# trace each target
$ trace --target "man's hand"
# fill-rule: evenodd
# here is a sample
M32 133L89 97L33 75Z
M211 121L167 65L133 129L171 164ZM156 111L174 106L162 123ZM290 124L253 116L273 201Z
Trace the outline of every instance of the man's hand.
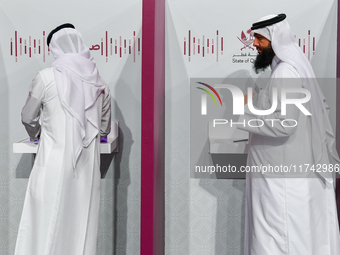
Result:
M246 94L248 93L244 94L244 104L245 106L248 102L248 94ZM255 91L252 91L252 99L254 97Z

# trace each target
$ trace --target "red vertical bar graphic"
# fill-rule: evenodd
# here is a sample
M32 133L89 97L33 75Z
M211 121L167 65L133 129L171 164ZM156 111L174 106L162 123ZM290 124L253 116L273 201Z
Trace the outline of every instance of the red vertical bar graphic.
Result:
M223 55L223 37L221 37L221 55Z
M315 53L315 37L313 37L313 56Z
M15 53L16 63L17 61L17 31L15 31Z
M103 38L101 38L101 54L103 57L104 52L103 54Z
M21 37L19 41L20 43L20 55L22 55L22 39Z
M301 39L299 39L299 47L301 47Z
M110 55L114 54L112 52L112 46L113 48L112 43L112 38L110 38Z
M36 39L32 40L34 41L34 54L36 54Z
M106 57L108 57L108 31L106 31Z
M43 31L43 62L45 62L45 31Z
M188 51L189 61L190 63L191 49L191 32L189 29L189 33L188 37L189 35L188 40Z
M129 39L129 54L131 54L131 39Z
M135 37L135 31L133 31L133 52L134 50L133 54L134 60L135 63L135 58L136 54L135 53L136 53L136 49L135 44L136 46Z
M207 39L207 43L206 52L208 55L209 51L209 39Z
M184 37L184 55L186 55L186 37Z
M138 55L140 55L140 38L138 38Z
M200 54L200 39L198 39L198 54Z
M310 60L310 30L308 30L308 60Z
M11 55L13 55L13 41L11 37L10 47L11 49Z
M117 54L117 39L115 39L115 54Z
M214 39L212 39L211 48L212 46L212 55L214 52Z
M303 53L305 53L305 39L303 39Z
M216 62L218 62L218 29L216 32Z
M204 36L203 34L202 47L202 55L204 58Z
M195 55L195 37L193 37L193 55Z
M120 57L122 57L122 39L120 35Z
M29 57L31 57L31 36L29 36Z
M108 31L105 31L105 45L106 43L105 48L106 62L108 62Z
M25 53L26 55L27 53L27 45L26 40L24 41L25 47L24 45Z
M124 39L124 54L128 53L126 51L127 46L126 41L126 39Z
M38 51L40 55L41 53L40 47L41 48L40 42L40 38L38 41Z

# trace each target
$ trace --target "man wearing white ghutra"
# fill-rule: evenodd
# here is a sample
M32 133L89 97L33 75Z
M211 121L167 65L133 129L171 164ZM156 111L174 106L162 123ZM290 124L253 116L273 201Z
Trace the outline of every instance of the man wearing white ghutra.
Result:
M256 108L262 110L270 109L273 104L273 90L280 92L282 88L297 89L304 89L310 91L311 99L303 105L311 115L305 115L295 104L287 105L287 114L282 114L279 93L276 111L268 115L255 115L249 110L245 98L245 115L241 116L239 121L257 120L264 124L257 127L252 126L238 127L250 133L249 147L247 163L249 167L264 166L269 167L288 166L297 166L297 172L271 172L247 173L246 184L245 255L313 255L340 255L340 241L334 187L331 168L328 172L305 171L299 172L299 166L307 164L311 166L324 165L330 166L329 155L339 164L339 159L335 146L335 139L328 115L329 108L321 91L310 63L297 44L284 14L264 16L250 28L254 37L254 45L259 53L254 63L254 68L257 73L271 67L271 75L265 88L259 92L258 102ZM302 94L293 92L288 95L293 99L302 99ZM295 120L297 125L281 125L282 121ZM280 120L274 122L268 121L273 119Z
M100 196L100 139L110 133L111 113L111 101L109 88L100 76L95 63L88 48L84 44L81 34L70 24L63 24L52 31L47 38L47 43L55 59L51 67L40 71L31 84L28 97L22 112L22 121L32 141L39 139L38 151L28 184L25 201L17 238L15 255L92 255L97 254L97 239Z

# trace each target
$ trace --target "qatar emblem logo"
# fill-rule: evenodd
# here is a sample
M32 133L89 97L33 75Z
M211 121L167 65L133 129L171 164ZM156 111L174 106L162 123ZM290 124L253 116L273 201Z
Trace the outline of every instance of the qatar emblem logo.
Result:
M254 36L252 35L251 34L251 29L249 29L248 31L247 29L247 34L249 34L249 39L243 31L241 33L241 38L237 37L243 44L245 46L240 49L242 50L248 48L252 49L253 51L254 49L254 48L250 46L253 44L254 40Z

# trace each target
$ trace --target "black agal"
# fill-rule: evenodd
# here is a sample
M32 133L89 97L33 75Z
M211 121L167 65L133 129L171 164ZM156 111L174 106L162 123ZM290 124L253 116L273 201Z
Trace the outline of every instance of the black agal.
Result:
M71 28L75 29L74 25L73 25L69 23L64 23L66 24L63 24L57 27L50 32L47 38L47 46L49 46L51 39L54 33L55 33L60 30L64 28Z
M279 14L279 15L270 19L258 22L252 24L251 30L253 30L261 28L272 25L281 21L285 19L286 17L286 15L284 14Z

